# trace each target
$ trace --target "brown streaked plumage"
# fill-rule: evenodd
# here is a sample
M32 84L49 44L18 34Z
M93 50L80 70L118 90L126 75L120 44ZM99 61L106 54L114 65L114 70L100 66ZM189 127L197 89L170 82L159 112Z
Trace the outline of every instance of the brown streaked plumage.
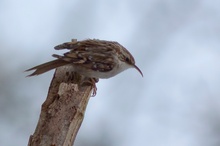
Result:
M89 39L81 41L73 40L70 42L64 43L55 47L56 50L67 49L70 51L65 53L61 56L56 54L52 55L54 57L58 59L33 67L25 71L35 70L30 76L38 75L61 66L68 65L73 65L74 71L78 73L87 77L96 78L108 78L112 77L125 70L129 68L136 68L143 77L143 75L140 69L135 65L135 61L132 55L121 45L117 42L101 40L93 39Z

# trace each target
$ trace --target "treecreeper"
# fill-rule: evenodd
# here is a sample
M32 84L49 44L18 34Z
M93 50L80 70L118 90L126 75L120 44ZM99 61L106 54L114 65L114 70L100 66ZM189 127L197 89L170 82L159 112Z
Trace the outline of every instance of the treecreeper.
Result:
M93 86L95 92L96 90L96 86L95 84L98 79L105 79L110 78L120 73L129 68L135 68L143 77L143 74L139 68L135 64L135 59L127 49L117 42L113 41L109 41L96 39L90 39L79 41L72 39L72 41L61 44L54 47L56 51L57 50L67 49L69 51L61 55L53 54L52 56L56 58L56 59L39 65L29 69L25 71L36 70L31 74L27 76L32 76L41 74L51 70L62 66L71 65L74 70L72 71L91 79L91 83Z

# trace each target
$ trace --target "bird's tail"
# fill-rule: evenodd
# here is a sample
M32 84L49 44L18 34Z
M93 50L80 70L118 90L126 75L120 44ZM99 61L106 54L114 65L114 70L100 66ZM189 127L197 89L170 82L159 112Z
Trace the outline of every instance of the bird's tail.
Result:
M33 74L28 75L28 77L41 74L56 68L61 66L69 64L70 63L62 60L57 59L49 62L44 63L34 67L27 70L26 71L36 70L32 73Z

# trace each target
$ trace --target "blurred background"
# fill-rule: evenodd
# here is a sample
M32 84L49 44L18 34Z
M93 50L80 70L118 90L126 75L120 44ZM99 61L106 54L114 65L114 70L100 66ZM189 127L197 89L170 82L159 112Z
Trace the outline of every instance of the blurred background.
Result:
M144 78L134 69L128 70L115 77L108 80L100 80L97 85L98 89L96 97L90 99L84 120L75 142L75 146L132 146L136 145L149 146L220 146L220 8L220 1L214 0L186 0L182 1L172 0L139 0L133 1L119 0L108 0L104 1L98 0L91 1L87 0L46 0L31 1L25 0L0 0L0 129L0 146L27 145L29 137L35 130L42 104L46 97L49 86L54 70L36 77L26 78L29 73L24 73L26 69L53 59L51 55L55 53L63 53L55 51L53 47L64 42L68 42L73 38L80 40L92 38L117 41L127 48L134 56L137 64L144 74Z

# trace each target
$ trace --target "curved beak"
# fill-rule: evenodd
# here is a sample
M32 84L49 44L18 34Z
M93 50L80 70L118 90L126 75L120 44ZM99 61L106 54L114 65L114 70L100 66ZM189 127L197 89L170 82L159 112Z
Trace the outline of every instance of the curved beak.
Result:
M143 74L141 70L135 65L134 64L134 68L142 75L143 78Z

